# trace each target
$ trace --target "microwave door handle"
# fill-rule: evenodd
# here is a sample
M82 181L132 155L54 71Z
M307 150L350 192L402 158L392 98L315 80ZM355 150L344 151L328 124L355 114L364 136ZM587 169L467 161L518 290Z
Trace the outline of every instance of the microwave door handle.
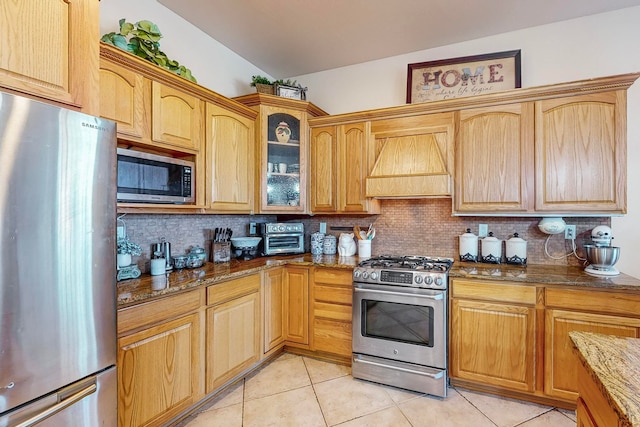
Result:
M433 300L442 300L444 296L444 292L439 292L435 295L415 294L411 294L399 292L382 290L363 289L355 287L354 290L357 293L369 293L390 295L397 296L406 297L408 296Z

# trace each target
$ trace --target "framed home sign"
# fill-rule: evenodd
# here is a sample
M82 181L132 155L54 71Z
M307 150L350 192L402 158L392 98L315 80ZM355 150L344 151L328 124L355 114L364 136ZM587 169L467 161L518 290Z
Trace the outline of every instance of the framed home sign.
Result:
M521 50L516 50L418 63L408 64L407 89L407 103L417 103L471 96L507 90L521 87Z

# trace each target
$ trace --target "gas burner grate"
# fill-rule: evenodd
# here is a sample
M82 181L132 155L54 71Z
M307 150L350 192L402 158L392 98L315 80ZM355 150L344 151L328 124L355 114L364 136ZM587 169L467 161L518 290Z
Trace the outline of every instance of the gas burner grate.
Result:
M404 269L415 270L436 271L447 272L453 263L453 259L449 258L418 256L399 256L381 255L381 256L370 258L359 263L359 267L394 269Z

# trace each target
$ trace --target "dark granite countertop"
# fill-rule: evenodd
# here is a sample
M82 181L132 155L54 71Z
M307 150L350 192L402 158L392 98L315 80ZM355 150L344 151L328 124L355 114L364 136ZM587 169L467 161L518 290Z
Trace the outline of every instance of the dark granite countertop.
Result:
M229 264L220 264L206 263L203 267L172 272L167 275L155 276L144 274L139 278L117 282L117 302L119 308L137 304L155 298L201 286L206 286L249 274L256 273L271 267L288 264L307 266L323 266L327 267L353 269L360 260L357 256L347 257L340 257L336 255L320 255L303 254L284 256L262 257L247 261L232 260ZM610 277L595 277L584 272L582 268L569 266L539 265L518 266L503 264L491 264L460 262L456 261L450 271L450 277L518 282L525 284L589 287L640 292L640 280L624 274Z
M592 333L574 331L569 333L571 338L581 355L581 361L591 375L610 405L622 421L622 426L640 426L640 338L625 338Z

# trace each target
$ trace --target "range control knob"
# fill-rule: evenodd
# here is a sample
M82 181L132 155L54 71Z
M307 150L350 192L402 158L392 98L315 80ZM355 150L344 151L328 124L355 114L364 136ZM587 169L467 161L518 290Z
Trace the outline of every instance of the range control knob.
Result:
M355 270L353 274L354 279L355 278L357 278L361 277L362 273L360 270Z
M430 276L426 276L424 280L426 284L430 285L431 284L433 283L433 278Z
M442 277L437 277L435 280L435 284L438 286L443 286L443 281Z
M363 279L367 279L369 277L369 273L365 271L365 272L362 273L362 277Z
M285 226L282 225L278 227L278 230L281 232L285 231Z
M370 278L373 280L377 280L378 278L378 274L377 272L373 272L370 274Z
M423 281L423 277L419 275L416 275L414 279L415 283L417 284L421 284Z

